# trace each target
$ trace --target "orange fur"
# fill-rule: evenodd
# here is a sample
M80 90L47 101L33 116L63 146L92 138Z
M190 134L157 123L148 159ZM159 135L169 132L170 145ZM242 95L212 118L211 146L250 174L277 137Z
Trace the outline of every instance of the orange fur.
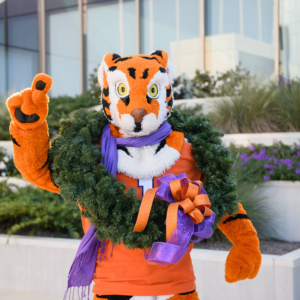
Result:
M25 179L29 182L41 188L54 192L59 193L59 188L56 187L52 181L49 168L48 155L48 151L50 146L47 122L45 120L48 113L48 97L46 93L50 90L52 84L52 80L48 75L40 74L34 78L31 89L24 90L20 93L15 94L7 100L7 104L12 120L10 127L10 132L15 142L13 145L14 151L14 161L17 168ZM17 120L15 116L15 111L19 106L22 112L29 115L36 113L40 118L39 120L33 123L22 123ZM37 81L42 80L46 85L43 91L37 90L35 86Z
M168 146L173 148L177 150L180 154L181 151L184 139L184 134L181 132L174 131L169 134L170 135L166 138L166 142Z
M250 279L255 278L260 268L261 262L261 254L259 248L259 241L256 235L256 231L249 219L238 219L228 222L225 221L231 216L227 215L222 218L222 219L218 225L219 228L233 244L233 246L227 258L225 268L225 280L230 283L249 278ZM239 210L236 215L247 215L241 204L239 204Z

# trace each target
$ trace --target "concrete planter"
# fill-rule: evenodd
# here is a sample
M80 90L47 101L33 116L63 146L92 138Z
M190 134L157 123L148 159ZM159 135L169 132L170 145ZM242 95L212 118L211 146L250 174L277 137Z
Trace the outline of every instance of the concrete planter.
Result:
M80 242L79 240L12 236L7 244L7 235L0 235L0 289L40 294L51 296L58 296L63 297L67 283L66 277ZM228 252L223 251L193 249L192 256L196 279L197 289L201 300L220 299L227 300L272 300L276 299L293 300L300 299L300 287L298 283L300 280L300 249L282 256L270 255L263 255L262 262L262 266L259 275L253 280L247 280L232 284L227 283L224 278L225 263Z
M13 143L10 141L0 141L0 147L4 148L9 156L13 156Z
M287 181L270 181L263 184L257 191L258 195L265 198L265 205L272 213L274 217L271 221L267 221L271 229L269 232L270 237L290 242L299 242L300 240L300 181L295 182Z

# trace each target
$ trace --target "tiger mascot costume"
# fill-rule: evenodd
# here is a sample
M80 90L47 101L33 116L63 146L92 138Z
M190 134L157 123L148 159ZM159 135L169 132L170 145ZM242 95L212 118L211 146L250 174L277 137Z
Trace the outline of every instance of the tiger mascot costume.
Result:
M156 51L150 55L135 55L122 57L111 53L105 55L98 72L98 80L102 90L102 99L103 113L109 124L109 134L119 140L134 137L137 141L156 132L171 115L173 103L172 85L174 69L168 58L168 54L163 51ZM141 246L134 249L126 247L127 237L122 237L118 243L107 242L104 250L113 255L94 263L95 268L92 272L94 299L123 300L147 300L198 300L198 295L196 289L194 272L190 255L193 243L189 243L187 252L178 263L166 265L150 263L146 260ZM38 74L34 79L31 87L13 95L8 99L7 104L11 117L10 131L14 149L14 159L16 167L27 181L43 189L63 195L64 190L53 178L51 161L48 157L50 146L47 122L48 104L48 93L52 85L52 80L48 75ZM137 147L117 145L116 181L125 183L126 189L135 188L138 198L142 198L147 191L157 187L157 179L166 174L179 174L184 172L189 180L208 183L210 179L200 172L195 161L193 146L186 138L183 132L172 130L166 137L147 146ZM230 283L256 277L261 266L261 255L256 231L241 204L236 203L236 212L230 215L225 213L218 222L217 226L233 244L225 265L225 280ZM91 219L82 217L83 228L86 233L94 222L91 215ZM88 213L90 208L79 199L80 208ZM132 240L139 232L131 232ZM98 147L104 147L100 139Z

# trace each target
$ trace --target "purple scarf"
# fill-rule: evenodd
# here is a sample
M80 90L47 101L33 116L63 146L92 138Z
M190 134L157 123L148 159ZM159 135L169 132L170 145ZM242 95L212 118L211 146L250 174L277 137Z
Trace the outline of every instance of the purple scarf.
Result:
M100 241L96 238L95 234L97 230L93 225L91 225L82 240L75 257L68 275L68 287L64 297L66 300L69 290L73 287L82 287L81 293L78 295L80 300L86 296L86 287L87 289L87 296L89 295L90 287L94 274L98 252L99 247L101 255L100 260L104 254L104 259L108 241ZM162 141L172 132L171 126L166 120L158 130L146 136L135 138L131 137L127 138L115 138L111 133L109 123L104 127L101 139L101 153L103 156L103 163L111 174L116 177L118 160L117 145L128 147L134 147L139 148L145 146L153 145ZM74 292L72 298L74 298Z

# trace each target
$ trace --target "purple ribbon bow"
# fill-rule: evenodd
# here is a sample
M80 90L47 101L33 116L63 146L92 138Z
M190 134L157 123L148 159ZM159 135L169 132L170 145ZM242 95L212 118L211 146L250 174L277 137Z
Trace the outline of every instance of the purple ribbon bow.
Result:
M148 250L143 250L144 257L147 261L165 266L172 264L177 264L183 257L186 254L190 247L189 243L191 242L195 243L211 237L213 233L212 227L215 220L215 213L213 212L211 216L205 217L202 223L195 225L189 216L185 214L180 210L178 210L177 226L173 233L167 242L154 242L149 252ZM186 173L183 173L176 176L172 174L168 174L162 177L157 179L157 183L158 189L156 193L156 197L167 202L176 202L172 195L169 182L178 179L187 179ZM202 186L200 194L206 194L206 192Z

